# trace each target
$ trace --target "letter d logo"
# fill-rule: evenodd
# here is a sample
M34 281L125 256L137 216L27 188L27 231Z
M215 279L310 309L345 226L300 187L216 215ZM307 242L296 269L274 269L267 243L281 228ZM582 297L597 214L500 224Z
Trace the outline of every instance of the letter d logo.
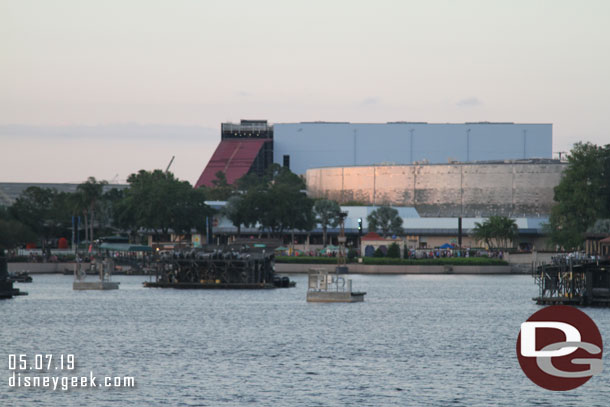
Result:
M556 329L562 331L565 335L565 342L581 342L581 337L580 333L574 326L561 322L542 321L540 322L525 322L521 324L521 355L527 357L558 357L568 355L575 351L578 347L564 347L560 349L552 351L536 351L536 329L539 328Z

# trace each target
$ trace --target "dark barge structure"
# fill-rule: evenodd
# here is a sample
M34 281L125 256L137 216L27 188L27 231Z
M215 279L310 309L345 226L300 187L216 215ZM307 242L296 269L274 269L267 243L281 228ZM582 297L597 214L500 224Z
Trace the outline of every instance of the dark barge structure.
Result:
M9 299L14 296L23 295L27 295L27 292L23 292L16 288L13 288L13 281L9 275L8 270L7 260L2 249L0 249L0 299Z
M610 307L610 260L597 260L562 257L554 258L552 263L538 266L534 271L534 277L539 287L539 295L533 299L540 305L565 305Z
M189 249L165 251L159 253L155 264L155 281L144 282L145 287L189 289L266 289L288 287L292 287L296 284L290 281L288 277L278 277L274 271L274 254L263 248L234 245L232 246L213 246L196 249Z

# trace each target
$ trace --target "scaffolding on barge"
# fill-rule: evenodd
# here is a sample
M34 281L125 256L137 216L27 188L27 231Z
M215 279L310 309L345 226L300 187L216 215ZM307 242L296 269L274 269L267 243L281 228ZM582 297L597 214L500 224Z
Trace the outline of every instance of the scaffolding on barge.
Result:
M144 282L144 287L191 289L264 289L292 287L296 284L290 281L288 277L280 277L275 275L274 268L274 254L260 248L250 248L243 246L233 246L219 247L210 248L179 250L175 250L159 253L155 269L155 281Z
M610 307L610 260L575 259L562 257L554 259L551 264L543 264L535 268L534 277L539 289L539 296L532 299L539 305L569 305Z

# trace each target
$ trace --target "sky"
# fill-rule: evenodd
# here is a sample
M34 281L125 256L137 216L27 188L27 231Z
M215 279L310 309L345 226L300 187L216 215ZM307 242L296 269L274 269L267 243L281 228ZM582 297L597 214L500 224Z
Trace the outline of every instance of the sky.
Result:
M175 155L171 170L180 178L195 183L220 140L220 122L265 118L271 122L326 121L375 122L400 121L454 122L493 121L553 124L553 152L568 151L576 141L610 144L610 1L598 1L492 1L383 1L316 1L103 0L0 0L0 182L81 182L89 176L119 182L140 169L164 168Z

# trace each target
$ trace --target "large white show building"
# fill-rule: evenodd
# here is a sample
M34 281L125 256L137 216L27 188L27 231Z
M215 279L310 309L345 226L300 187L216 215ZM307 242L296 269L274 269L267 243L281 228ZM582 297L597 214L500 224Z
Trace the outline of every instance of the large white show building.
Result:
M286 166L298 174L305 174L307 169L331 166L350 166L384 164L405 164L422 163L439 164L457 161L463 162L541 158L552 159L552 124L529 124L480 122L460 123L391 122L387 123L307 122L298 123L274 123L273 128L273 162Z

